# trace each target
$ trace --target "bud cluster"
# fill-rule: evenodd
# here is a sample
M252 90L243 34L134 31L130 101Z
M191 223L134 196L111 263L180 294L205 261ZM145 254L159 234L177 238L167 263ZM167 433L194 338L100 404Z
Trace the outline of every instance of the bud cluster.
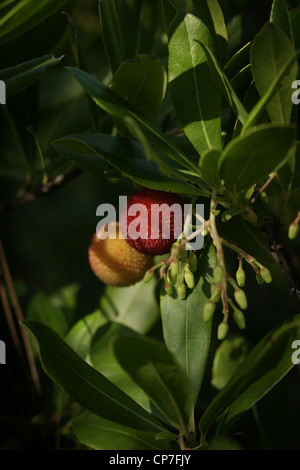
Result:
M155 269L160 268L160 279L164 279L164 287L166 295L172 295L174 290L177 291L178 297L182 300L186 299L187 288L193 289L195 285L194 273L197 271L197 255L191 250L186 251L185 247L179 248L183 240L181 237L172 245L170 257L166 261L162 261L148 271L144 277L144 281L148 282L153 276Z

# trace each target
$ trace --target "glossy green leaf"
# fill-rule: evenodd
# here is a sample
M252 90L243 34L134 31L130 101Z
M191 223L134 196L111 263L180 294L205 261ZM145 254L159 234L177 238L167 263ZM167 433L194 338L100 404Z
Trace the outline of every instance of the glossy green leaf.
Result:
M121 63L125 60L123 44L123 40L121 32L117 8L115 0L100 0L98 3L100 22L102 37L103 42L106 54L111 67L113 73L115 72Z
M82 358L86 360L89 354L92 340L94 335L100 326L101 326L108 321L100 310L98 310L82 318L74 324L65 336L64 339L69 346Z
M294 56L295 51L290 41L282 31L272 23L267 23L260 31L255 38L251 50L251 57L252 71L256 86L262 97L273 85L274 78L282 72L288 63L290 64L285 73L282 74L275 94L267 105L267 110L272 122L281 123L288 123L290 120L291 111L293 104L291 98L291 84L297 77L298 68L296 58L290 63L291 58Z
M161 312L163 332L165 343L168 349L175 357L189 378L192 384L194 401L197 399L203 378L209 349L212 323L211 321L205 322L203 318L203 309L206 302L210 297L210 285L212 281L212 271L215 264L215 251L213 246L209 244L205 244L203 248L199 251L198 260L198 271L195 275L195 288L190 292L185 300L181 300L176 295L170 296L161 291Z
M145 450L158 451L170 449L170 443L166 440L156 440L156 433L143 431L134 429L129 426L124 426L102 418L90 413L83 413L72 421L72 427L76 435L80 442L89 447L96 450Z
M225 386L232 376L242 361L244 360L250 349L250 343L243 337L238 336L229 338L223 340L215 353L212 370L212 375L211 384L219 390L225 387Z
M248 115L244 107L232 85L216 59L213 54L211 50L203 43L199 43L199 46L202 47L207 57L209 66L211 71L211 75L216 87L230 107L236 115L239 121L243 124L246 122Z
M221 122L220 117L221 95L215 90L215 86L211 79L211 75L206 56L196 42L197 40L212 48L213 41L208 29L202 21L193 15L184 13L180 8L170 26L169 57L169 83L175 110L185 133L199 154L202 154L205 150L213 148L221 148Z
M167 83L167 79L166 72L161 61L157 58L151 57L147 55L140 55L136 60L126 61L119 66L114 75L109 88L125 100L140 114L150 121L153 121L157 113L159 107L165 95Z
M147 120L141 116L127 103L102 83L84 71L71 67L67 67L67 68L79 82L85 90L93 99L98 105L114 117L121 120L128 116L134 119L142 130L149 141L161 151L186 168L191 170L198 171L197 165L191 158L186 155L169 139L157 128Z
M113 322L118 322L142 334L147 333L155 324L159 317L159 307L155 293L156 285L155 278L148 283L142 281L126 288L120 288L111 286L107 286L100 300L100 308L106 318Z
M24 90L37 81L47 68L56 65L61 62L62 58L56 58L52 55L48 55L40 58L34 59L10 68L0 70L0 80L4 81L6 85L6 94L8 98Z
M199 161L199 166L202 177L212 188L218 189L221 185L221 181L219 176L216 170L218 166L218 162L222 152L218 149L212 149L203 153Z
M151 411L151 403L148 397L144 392L123 369L117 360L111 347L112 339L118 335L132 335L136 333L135 331L127 327L121 323L114 322L110 322L98 329L93 338L90 349L90 360L93 367L106 377L119 388L147 410L147 411Z
M153 189L159 189L167 191L171 190L174 192L192 194L198 194L202 191L194 186L182 181L178 181L161 173L156 163L145 159L142 148L138 143L129 140L103 134L79 134L72 136L67 136L52 143L55 149L63 156L79 167L92 173L103 175L108 163L125 175L140 185Z
M293 367L291 346L293 341L299 337L300 331L300 314L290 318L283 324L277 328L271 331L255 346L240 365L224 389L220 391L210 404L204 413L200 421L199 426L201 432L205 437L207 432L213 423L222 415L219 427L219 434L227 432L235 422L239 418L282 379Z
M289 150L293 143L295 136L295 129L290 126L280 126L265 124L254 127L249 130L242 136L237 137L230 142L225 149L220 157L218 170L221 178L225 181L225 186L228 190L236 193L249 188L261 179L266 177L280 165L284 162Z
M51 0L39 0L38 2L35 0L21 0L6 13L0 20L0 45L4 44L31 29L45 19L52 15L64 5L69 0L58 0L54 2Z
M152 415L148 413L133 400L76 354L70 346L64 341L50 328L42 323L31 321L24 321L23 323L35 336L39 344L41 362L45 371L53 381L62 387L72 398L89 411L99 416L113 421L125 425L130 422L135 428L148 431L158 431L163 428L155 419Z
M236 74L250 63L250 53L251 43L249 42L245 45L234 54L228 61L225 65L223 70L229 80L231 80Z
M113 348L117 359L123 368L144 391L150 398L163 415L167 417L174 426L186 434L193 410L193 402L192 387L189 379L173 357L166 349L164 345L158 341L148 337L135 336L119 336L113 342Z
M226 62L228 51L228 37L226 25L223 13L218 0L193 0L193 1L197 15L205 24L214 38L216 43L217 58L221 64L225 64L223 63Z

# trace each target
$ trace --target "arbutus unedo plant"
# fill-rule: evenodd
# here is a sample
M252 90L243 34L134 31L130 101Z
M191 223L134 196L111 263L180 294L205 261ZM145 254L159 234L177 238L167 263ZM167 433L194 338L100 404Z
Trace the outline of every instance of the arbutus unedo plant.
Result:
M299 198L300 183L299 104L300 9L296 2L280 0L263 3L209 0L157 0L45 1L26 0L0 4L0 82L5 84L6 104L0 104L1 127L0 200L0 290L5 329L17 354L16 364L26 379L19 378L19 389L28 390L29 411L18 410L18 417L30 421L42 447L80 449L165 451L287 449L299 449L298 343L300 339ZM107 207L111 207L114 219L95 230ZM18 445L32 445L31 435L18 430ZM126 210L118 212L117 199L128 194ZM9 406L2 413L8 423L17 421ZM111 226L117 230L114 238L101 237ZM7 346L5 370L9 372L10 350ZM282 406L285 411L274 417L274 410ZM43 31L45 43L36 40ZM40 436L50 436L45 444Z

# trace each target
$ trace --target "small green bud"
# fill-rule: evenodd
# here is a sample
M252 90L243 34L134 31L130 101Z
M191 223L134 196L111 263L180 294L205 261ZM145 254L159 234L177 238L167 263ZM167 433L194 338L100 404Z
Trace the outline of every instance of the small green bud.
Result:
M245 283L245 271L241 268L239 268L236 273L236 277L237 283L239 287L244 287Z
M220 210L213 208L211 208L211 213L216 216L218 216L220 212Z
M217 285L218 284L223 280L224 273L224 269L221 266L217 265L214 269L213 274L214 281Z
M209 321L213 316L216 306L214 302L210 300L208 300L205 305L204 307L203 316L204 321Z
M217 332L217 336L218 340L223 340L226 336L228 332L229 327L227 323L222 322L222 323L219 324Z
M237 303L240 307L240 308L244 310L248 307L247 300L245 293L242 289L236 289L234 292L234 296Z
M259 284L263 284L264 282L264 280L260 274L259 272L257 275L256 273L256 279L258 283Z
M149 281L153 278L154 272L155 271L149 270L145 273L143 280L146 283L151 282Z
M194 281L194 276L190 269L186 266L185 265L184 272L184 278L187 285L190 289L193 289L195 284Z
M211 293L211 297L210 300L215 303L216 303L220 300L221 294L221 289L216 288L214 289L213 289Z
M164 287L165 289L166 294L168 295L172 295L173 289L172 285L170 283L166 282Z
M177 276L179 272L179 264L177 260L172 260L169 267L168 272L169 279L172 284L176 284Z
M177 289L178 295L181 300L184 300L186 296L186 287L185 283L183 283L179 285Z
M272 281L272 277L270 272L269 269L268 269L264 267L260 270L260 274L263 280L267 283L271 283Z
M240 329L245 329L246 325L244 314L240 310L236 309L233 312L233 318L235 322Z
M294 222L290 224L288 231L288 236L291 240L295 239L297 235L299 230L299 226L298 223L294 223Z
M188 261L190 269L193 272L191 273L195 273L197 270L197 257L195 253L193 251L189 250L188 257Z

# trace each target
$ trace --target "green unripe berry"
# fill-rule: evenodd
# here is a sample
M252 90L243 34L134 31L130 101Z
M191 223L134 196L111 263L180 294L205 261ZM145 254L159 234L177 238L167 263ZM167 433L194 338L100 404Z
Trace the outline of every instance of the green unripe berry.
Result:
M186 296L186 287L185 283L183 283L179 285L177 289L178 297L182 300L184 300Z
M188 257L188 261L190 270L194 273L197 271L197 257L195 253L193 251L189 250Z
M267 283L271 283L272 281L272 277L270 272L269 269L268 269L264 267L260 271L260 275L265 282Z
M210 300L215 303L216 303L220 300L221 294L221 289L216 288L214 289L213 289L211 293L211 297Z
M245 273L243 269L241 268L239 268L236 273L236 277L237 283L239 287L244 287L245 283Z
M169 279L172 284L176 284L177 276L179 272L179 264L177 260L173 260L170 264L168 272Z
M186 266L185 265L184 272L184 278L187 285L190 289L193 289L195 284L194 281L194 276L190 269Z
M247 309L248 303L247 304L247 299L245 293L242 289L236 289L234 292L234 296L236 301L240 308L244 310Z
M224 270L221 266L217 265L214 269L213 274L214 281L217 285L218 284L223 280L224 274Z
M167 295L172 295L173 289L172 285L170 283L166 282L164 288L165 286L165 291Z
M229 327L227 323L222 322L222 323L219 324L217 332L217 336L218 340L223 340L226 336L228 332Z
M204 307L203 316L204 321L209 321L213 316L216 306L214 302L210 300L208 301L207 301Z
M246 325L244 314L240 310L236 309L233 312L233 318L235 322L240 329L245 329Z
M154 271L152 270L148 270L145 274L143 280L146 283L150 282L153 277L154 273Z
M294 223L294 222L290 224L288 231L288 236L291 240L295 239L297 235L299 230L299 226L298 223Z
M256 273L256 279L258 283L259 284L263 284L264 282L264 280L260 274L259 272L257 275Z

